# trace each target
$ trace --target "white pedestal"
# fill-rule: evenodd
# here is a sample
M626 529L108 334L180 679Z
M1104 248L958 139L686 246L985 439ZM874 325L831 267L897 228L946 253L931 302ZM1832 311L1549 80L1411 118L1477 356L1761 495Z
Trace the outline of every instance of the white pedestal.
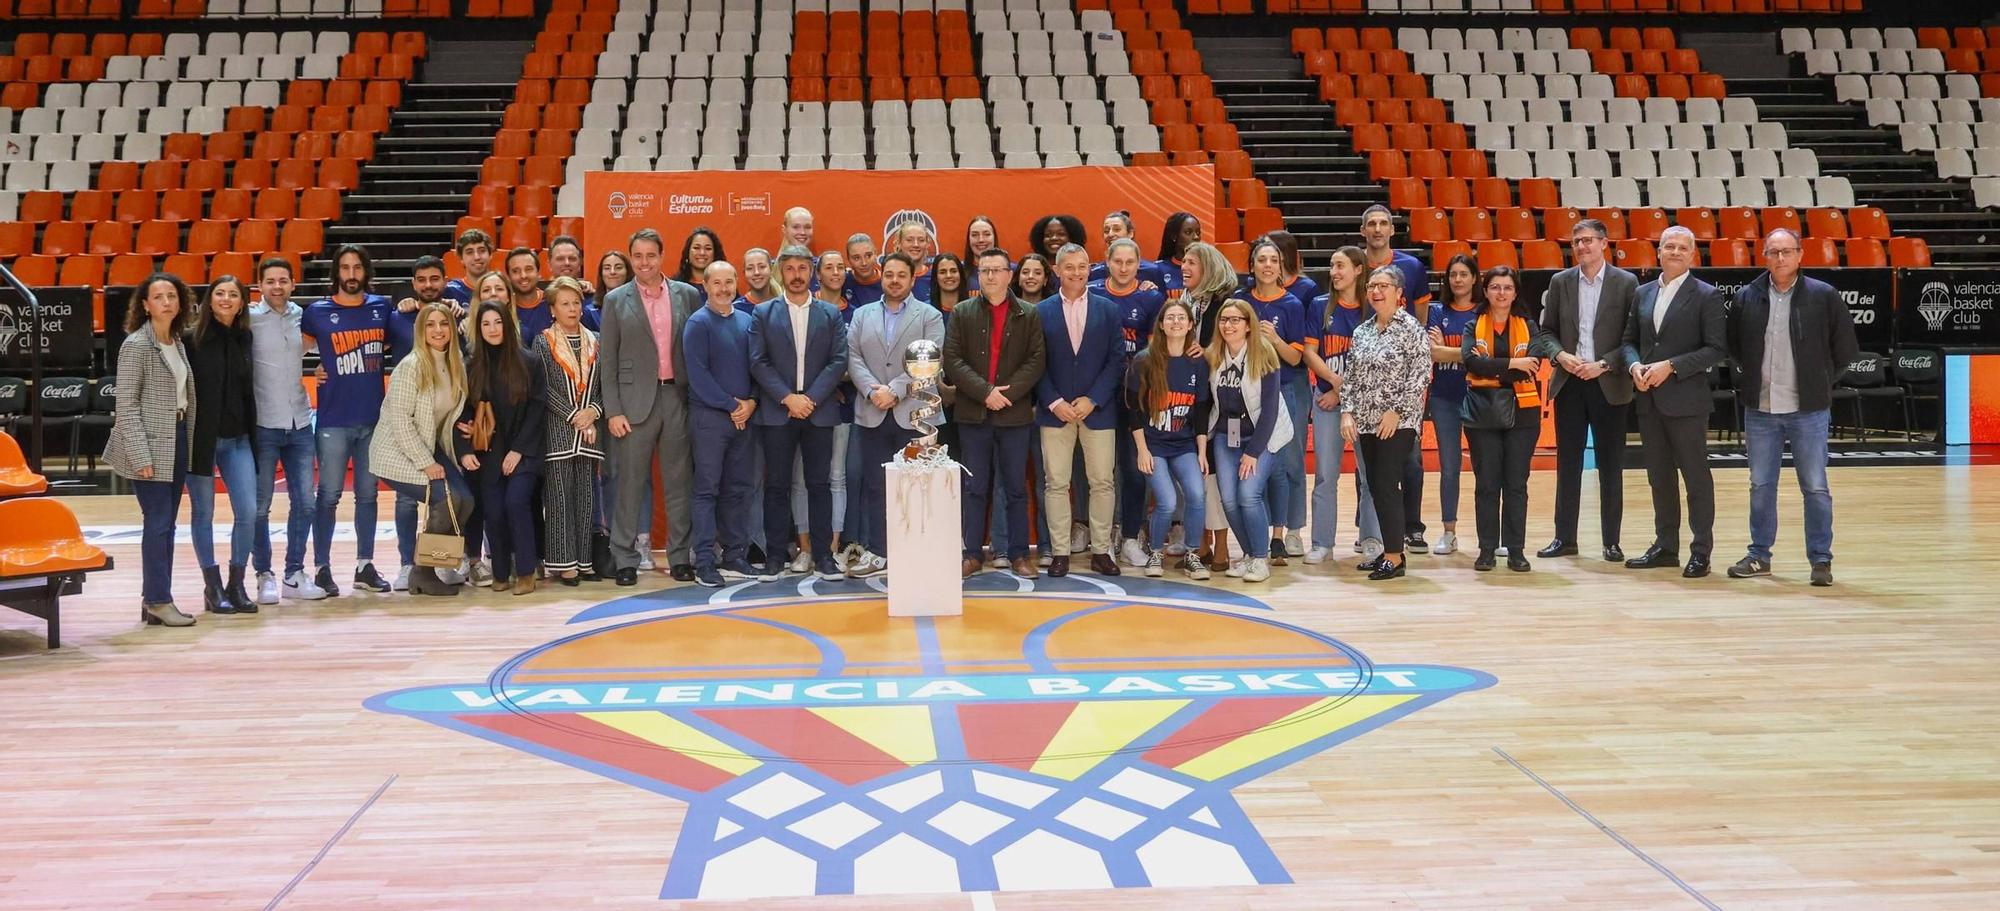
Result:
M960 502L962 469L955 461L920 467L890 462L886 467L888 606L891 617L956 616L963 613L962 599Z

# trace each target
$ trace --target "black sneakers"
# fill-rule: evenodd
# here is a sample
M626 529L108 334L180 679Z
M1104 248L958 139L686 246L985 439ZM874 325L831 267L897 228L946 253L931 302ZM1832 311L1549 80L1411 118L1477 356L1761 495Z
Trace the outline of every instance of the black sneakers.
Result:
M324 597L339 597L340 591L334 582L330 567L321 565L314 580L317 587L324 592Z
M371 561L356 569L354 576L354 585L357 590L379 593L385 593L391 591L391 585L377 571Z
M1771 568L1769 562L1755 557L1747 555L1727 569L1727 576L1731 578L1746 578L1771 575Z

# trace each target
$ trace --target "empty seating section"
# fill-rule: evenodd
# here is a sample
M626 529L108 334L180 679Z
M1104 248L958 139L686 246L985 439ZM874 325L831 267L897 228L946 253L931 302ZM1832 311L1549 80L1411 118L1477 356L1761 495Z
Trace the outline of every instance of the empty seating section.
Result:
M764 0L622 0L582 98L581 125L558 181L557 215L582 215L581 175L591 170L1031 167L1126 163L1130 156L1162 154L1162 138L1147 97L1181 102L1180 125L1188 121L1182 95L1206 88L1192 41L1164 0L1123 20L1142 47L1127 53L1127 36L1109 8L1075 12L1067 0L957 0L876 3L864 12L854 0ZM1149 97L1136 73L1158 67ZM490 216L487 200L474 199L472 215Z
M103 53L101 74L88 82L48 81L28 107L0 111L0 254L28 273L66 284L125 284L142 277L159 263L196 284L222 273L247 274L256 257L279 252L300 261L322 252L324 223L340 216L340 192L353 188L418 61L427 51L421 32L251 32L108 35L91 39L88 53ZM28 34L16 41L36 58L75 49L83 36Z
M1273 14L1300 14L1421 13L1462 14L1467 13L1548 14L1723 13L1747 14L1794 13L1853 13L1862 11L1862 0L1265 0L1264 9ZM1253 0L1189 0L1189 12L1196 15L1228 14L1249 15L1259 12Z
M585 129L589 107L596 98L613 101L612 87L624 91L624 81L598 79L600 67L623 65L629 69L632 57L619 55L618 48L628 42L636 46L636 35L616 26L614 0L591 0L549 13L524 66L490 156L484 162L460 229L477 226L493 235L504 249L519 246L542 247L547 236L579 233L574 225L551 226L550 219L567 205L569 215L581 215L582 170L603 168L601 151L611 148L608 128Z
M1934 155L1940 178L1970 178L1975 200L1980 206L2000 206L2000 98L1989 97L2000 93L2000 52L1986 46L1989 39L2000 44L2000 27L1964 29L1786 28L1780 38L1785 52L1802 58L1806 74L1832 77L1837 99L1865 104L1870 124L1896 127L1904 150Z
M1848 256L1872 262L1887 235L1878 210L1858 208L1848 179L1822 175L1814 151L1790 146L1783 125L1760 119L1753 100L1724 97L1720 79L1703 73L1693 52L1677 48L1671 31L1656 28L1503 28L1295 29L1292 42L1360 154L1368 156L1372 178L1389 184L1391 206L1410 213L1412 239L1453 250L1478 245L1484 261L1560 266L1572 223L1587 215L1608 222L1620 260L1647 266L1660 231L1677 222L1691 227L1717 262L1755 261L1755 238L1780 225L1850 245ZM1817 265L1839 265L1817 242L1806 245Z

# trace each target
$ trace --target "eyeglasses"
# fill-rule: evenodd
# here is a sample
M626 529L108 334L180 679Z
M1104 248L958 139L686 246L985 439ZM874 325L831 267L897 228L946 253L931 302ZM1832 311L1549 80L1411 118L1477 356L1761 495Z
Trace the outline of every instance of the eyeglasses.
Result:
M997 267L981 267L977 269L978 273L983 275L998 274L1005 274L1012 271L1010 267L1003 266Z
M1767 248L1764 255L1768 258L1778 258L1798 255L1802 252L1800 248Z
M1218 317L1218 324L1236 323L1240 324L1249 322L1245 317L1233 316L1224 316Z

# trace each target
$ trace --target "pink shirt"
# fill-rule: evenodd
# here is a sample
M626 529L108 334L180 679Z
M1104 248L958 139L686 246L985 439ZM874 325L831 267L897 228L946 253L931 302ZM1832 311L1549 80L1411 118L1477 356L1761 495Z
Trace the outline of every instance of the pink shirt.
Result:
M1074 354L1080 353L1086 326L1089 301L1088 292L1075 299L1062 296L1062 306Z
M655 288L650 290L642 283L637 283L639 291L659 354L659 367L658 378L662 380L674 379L672 354L674 339L672 306L667 283L663 281Z

